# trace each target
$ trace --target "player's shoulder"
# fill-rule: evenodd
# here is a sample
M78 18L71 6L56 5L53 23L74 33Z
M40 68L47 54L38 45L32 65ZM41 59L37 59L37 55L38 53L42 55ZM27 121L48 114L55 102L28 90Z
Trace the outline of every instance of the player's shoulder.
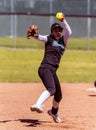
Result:
M53 38L52 34L48 34L50 35L47 35L47 42L48 44L52 43L53 39L54 41L54 36Z

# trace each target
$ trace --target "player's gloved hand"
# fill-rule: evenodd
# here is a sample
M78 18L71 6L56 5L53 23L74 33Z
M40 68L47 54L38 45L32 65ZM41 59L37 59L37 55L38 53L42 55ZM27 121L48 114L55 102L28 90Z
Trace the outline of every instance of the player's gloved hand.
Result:
M26 38L27 37L29 39L31 38L29 37L34 37L34 38L38 37L38 27L36 25L31 25L28 29Z

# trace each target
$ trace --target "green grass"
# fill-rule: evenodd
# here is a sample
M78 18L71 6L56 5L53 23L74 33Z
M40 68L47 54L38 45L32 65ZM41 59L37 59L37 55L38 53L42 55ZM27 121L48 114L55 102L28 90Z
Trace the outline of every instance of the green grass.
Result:
M38 66L40 61L40 57L41 53L39 54L38 52L34 51L30 51L18 50L0 50L0 62L1 60L0 67L0 81L3 82L29 82L34 81L34 82L39 80L37 73ZM38 55L36 54L38 53Z
M15 39L16 38L2 37L0 39L0 47L16 48L29 49L39 49L37 48L42 49L44 46L44 44L37 40L33 38L30 39L30 40L25 37L19 38L19 37Z
M95 38L91 38L90 40L90 44L88 43L87 38L70 38L69 41L67 48L71 50L96 50L96 36Z
M4 49L0 49L0 82L41 82L40 78L38 76L38 68L42 59L44 53L42 49L40 50L24 50ZM96 51L65 51L65 53L61 60L60 67L57 72L60 80L62 82L94 82L92 81L96 80Z
M67 52L66 52L64 57L63 58L61 62L60 69L58 71L59 76L61 81L64 82L94 82L92 81L96 80L96 52L94 51L95 52L89 51L69 51Z
M14 39L15 38L1 37L0 40L0 47L4 47L17 48L25 48L38 49L42 49L44 46L44 44L39 41L34 39L35 38L31 38L29 41L26 37L19 38L21 37ZM90 45L88 45L87 40L86 38L70 38L67 46L68 50L88 50L88 48L91 50L96 50L96 38L91 38L90 41Z

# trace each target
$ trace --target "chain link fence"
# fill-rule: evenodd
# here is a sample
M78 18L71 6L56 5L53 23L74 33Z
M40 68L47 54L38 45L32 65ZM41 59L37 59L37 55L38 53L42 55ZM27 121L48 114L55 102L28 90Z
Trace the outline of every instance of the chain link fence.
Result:
M32 24L36 24L39 28L39 33L43 35L49 34L50 32L50 27L52 23L57 22L58 22L54 17L56 12L60 11L64 12L66 19L71 27L72 31L72 34L71 39L78 38L78 43L81 44L81 38L85 38L86 49L91 49L91 44L95 44L94 45L96 51L95 43L96 39L96 12L96 0L85 0L81 1L77 0L69 0L71 1L65 0L40 0L27 0L29 1L23 0L0 0L0 46L3 47L11 47L15 48L19 47L23 48L24 46L30 48L30 44L29 41L26 41L26 33L28 26ZM25 46L25 41L29 43L29 46Z

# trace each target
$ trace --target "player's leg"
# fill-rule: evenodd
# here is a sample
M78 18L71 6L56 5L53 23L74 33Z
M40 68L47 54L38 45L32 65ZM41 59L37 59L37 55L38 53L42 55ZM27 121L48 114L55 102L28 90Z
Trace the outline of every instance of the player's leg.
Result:
M43 112L43 108L42 104L50 97L50 92L49 94L48 90L44 90L46 91L43 91L35 104L30 107L31 111L37 111L38 113L42 113Z
M52 108L51 110L48 110L48 113L51 117L52 115L52 119L53 118L55 122L60 123L61 121L61 119L59 117L59 112L58 114L59 106L60 102L62 98L62 95L60 83L58 78L56 74L54 77L55 83L56 91L54 95L53 103Z
M38 99L35 105L34 104L31 108L32 111L42 112L42 107L41 107L44 102L51 96L54 95L55 91L56 91L55 86L54 78L52 73L49 69L45 69L41 68L39 70L39 75L42 80L43 83L46 88L47 89L43 92L42 93Z

